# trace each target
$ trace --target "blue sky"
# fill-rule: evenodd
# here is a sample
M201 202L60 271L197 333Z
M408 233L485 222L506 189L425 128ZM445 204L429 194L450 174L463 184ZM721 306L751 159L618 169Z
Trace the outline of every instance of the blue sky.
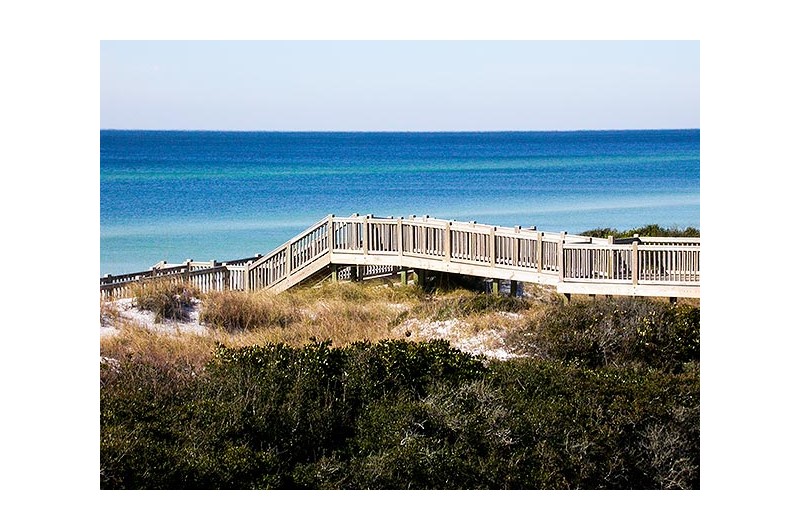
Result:
M141 129L385 131L534 130L700 128L700 41L102 41L100 48L100 128Z

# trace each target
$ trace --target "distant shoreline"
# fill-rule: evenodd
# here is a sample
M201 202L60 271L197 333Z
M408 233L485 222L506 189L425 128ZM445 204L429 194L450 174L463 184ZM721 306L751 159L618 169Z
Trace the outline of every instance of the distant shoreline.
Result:
M242 133L266 133L289 134L479 134L536 133L550 134L567 133L591 133L640 132L657 131L661 132L700 131L700 127L695 128L670 128L664 129L656 128L634 129L571 129L539 130L507 130L503 129L493 130L421 130L417 131L407 130L281 130L241 129L140 129L115 128L101 128L99 132L195 132Z

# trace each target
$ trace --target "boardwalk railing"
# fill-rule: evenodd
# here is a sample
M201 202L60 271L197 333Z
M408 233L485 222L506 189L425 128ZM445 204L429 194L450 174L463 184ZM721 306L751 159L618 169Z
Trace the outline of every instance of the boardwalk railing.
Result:
M240 260L225 263L188 261L180 265L168 265L162 262L153 266L151 270L115 276L109 275L100 278L100 292L102 298L114 298L131 297L134 284L155 280L173 283L188 282L204 293L212 291L231 290L246 290L247 264L239 264Z
M297 236L266 255L221 263L188 261L184 264L172 265L163 262L144 272L101 278L101 293L105 296L122 296L132 283L157 278L169 278L175 281L188 281L204 292L215 290L285 290L330 268L334 278L345 279L352 275L345 266L362 267L361 277L382 275L402 269L422 269L490 278L553 285L562 293L687 297L700 298L700 239L636 237L616 240L541 231L519 227L502 227L421 217L401 218L378 218L370 216L335 217L331 215L319 221Z

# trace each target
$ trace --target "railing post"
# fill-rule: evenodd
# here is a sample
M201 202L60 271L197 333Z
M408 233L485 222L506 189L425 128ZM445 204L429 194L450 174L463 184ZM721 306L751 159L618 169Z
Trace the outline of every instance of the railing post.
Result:
M565 278L564 269L564 242L565 232L561 232L560 237L558 242L557 259L557 266L559 274L559 283L564 282L564 276Z
M632 282L634 286L638 285L639 273L639 267L638 260L639 262L638 249L638 242L634 241L632 244L632 252L631 256L632 266Z
M403 234L403 225L402 223L403 217L399 217L397 221L397 227L398 235L397 239L398 243L398 256L403 256L404 249Z
M328 250L329 256L333 254L334 247L333 220L333 214L329 214L327 221L327 240Z
M536 244L537 252L537 272L540 273L542 272L543 260L543 236L540 230L537 234L537 240Z
M475 221L470 221L471 229L468 233L469 259L471 261L476 261L476 253L477 239L476 235L474 231Z
M496 257L496 247L495 243L496 227L492 226L490 229L489 234L490 241L489 242L489 249L490 267L495 267Z
M368 254L369 240L368 221L371 215L366 215L362 223L362 238L363 254L366 255Z
M286 253L285 260L286 264L285 279L289 280L288 279L291 274L292 266L291 259L292 243L288 243L286 246Z
M444 231L444 237L445 235L444 244L444 262L451 262L451 228L452 222L447 220Z
M427 224L423 223L420 227L421 233L421 253L427 255ZM427 215L423 218L423 222L427 220Z
M519 263L520 241L518 234L520 233L521 227L519 224L514 227L514 233L518 235L513 238L512 253L513 251L512 258L512 264L515 268Z

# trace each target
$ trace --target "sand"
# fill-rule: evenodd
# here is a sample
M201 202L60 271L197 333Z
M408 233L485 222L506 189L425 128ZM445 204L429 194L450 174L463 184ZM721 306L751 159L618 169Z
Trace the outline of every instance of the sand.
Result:
M199 322L199 316L201 305L199 300L194 300L194 307L189 311L186 321L176 321L168 320L157 324L155 314L150 311L141 310L133 306L133 299L125 298L106 303L110 311L117 314L113 319L101 319L100 330L100 337L117 334L123 325L135 325L158 333L185 334L207 334L210 330Z

